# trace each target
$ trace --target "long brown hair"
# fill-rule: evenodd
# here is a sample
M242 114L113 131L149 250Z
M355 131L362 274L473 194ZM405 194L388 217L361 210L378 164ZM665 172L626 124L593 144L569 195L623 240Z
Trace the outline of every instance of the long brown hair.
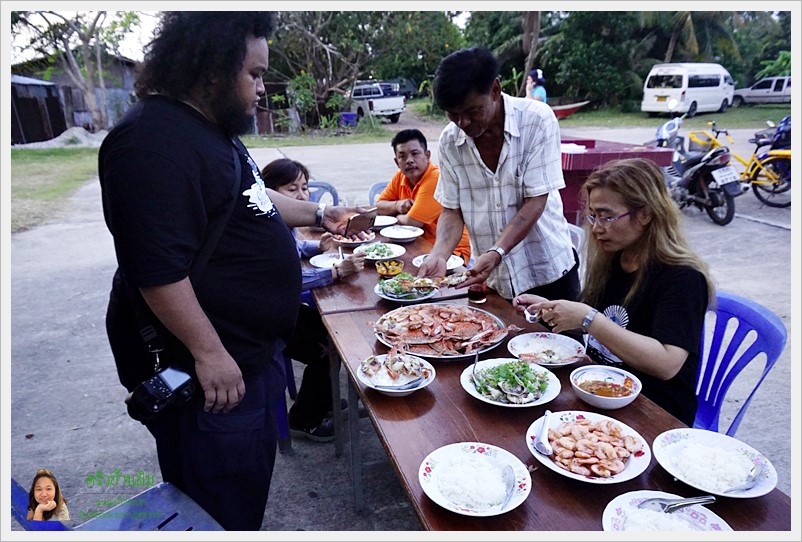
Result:
M681 214L667 191L662 172L653 161L641 158L634 158L608 162L594 170L581 188L580 196L587 214L590 194L595 188L605 188L618 194L622 199L628 211L651 217L641 236L632 248L637 255L638 267L635 273L635 279L623 303L629 304L641 288L651 264L658 262L668 265L681 265L695 269L703 274L707 282L709 302L715 301L715 286L710 275L708 266L690 247L684 236L680 223ZM585 224L587 260L586 278L581 297L584 302L594 306L600 301L616 254L605 252L592 233L589 224Z
M29 511L34 512L39 504L35 497L34 490L39 479L44 478L50 479L55 488L55 495L54 500L56 503L56 507L52 510L43 512L42 516L44 520L48 520L54 515L60 512L67 501L61 493L59 484L56 478L52 472L46 469L39 469L36 474L29 491L29 498L28 507Z

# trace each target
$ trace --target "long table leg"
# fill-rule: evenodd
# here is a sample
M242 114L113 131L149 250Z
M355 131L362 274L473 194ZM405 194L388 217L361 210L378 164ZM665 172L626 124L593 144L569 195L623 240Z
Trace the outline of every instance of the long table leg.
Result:
M335 433L335 456L338 457L342 456L344 449L345 422L341 408L340 373L341 360L331 338L329 338L329 352L330 374L332 398L332 407ZM349 408L356 408L356 404L349 401Z
M364 510L365 505L363 489L362 462L359 429L359 399L356 386L348 377L347 382L349 407L348 412L350 444L350 452L351 474L354 499L354 505L356 513L361 514Z

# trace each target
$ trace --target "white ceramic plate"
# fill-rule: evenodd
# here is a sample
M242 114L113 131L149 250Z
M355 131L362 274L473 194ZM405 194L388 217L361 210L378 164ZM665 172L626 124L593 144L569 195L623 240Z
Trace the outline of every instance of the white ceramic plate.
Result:
M531 490L531 476L525 465L516 456L505 450L496 446L477 442L460 442L441 447L429 454L422 462L419 469L419 481L424 492L432 501L446 509L459 514L470 516L492 516L505 513L517 507L526 500ZM510 501L504 509L500 509L500 505L479 509L463 507L456 504L442 493L438 484L438 478L451 462L461 458L462 457L479 456L496 468L501 476L501 469L508 464L512 466L515 474L516 486Z
M622 428L624 436L631 435L642 442L643 446L641 451L631 455L626 463L626 468L620 473L607 478L591 476L585 476L573 473L557 465L551 457L544 456L534 449L535 436L540 429L543 421L542 416L533 422L526 431L526 444L528 449L538 461L548 468L564 476L585 482L596 484L614 484L633 479L645 471L651 460L652 455L647 441L633 429L622 422L610 417L586 411L562 411L553 412L549 420L549 427L555 428L564 422L573 422L580 418L585 418L593 422L606 420L618 423Z
M355 247L371 241L375 239L376 233L371 231L372 232L368 232L368 238L364 240L351 241L349 240L342 240L335 237L332 239L339 244L344 247Z
M411 389L398 391L398 390L381 389L376 387L371 378L367 375L359 367L356 371L358 378L362 384L379 392L386 395L398 397L402 397L424 388L430 384L436 378L436 372L433 366L425 360L417 356L409 356L418 360L424 366L424 373L428 376L416 387ZM382 363L386 358L388 354L383 354L374 356Z
M404 352L429 359L440 360L460 360L469 357L473 358L476 353L482 354L496 347L498 343L504 340L508 333L505 333L492 343L484 347L466 354L452 355L436 355L414 351L405 350ZM450 306L449 303L431 303L397 308L384 314L379 320L380 321L385 318L392 318L401 311L410 310L411 307L423 307L427 305ZM492 318L496 325L497 329L501 330L506 328L504 322L499 318L491 313L478 308L466 305L456 305L459 307L486 314ZM384 337L383 333L375 332L375 336L380 342L389 347L392 347L392 343Z
M377 283L374 287L374 293L378 296L386 300L398 303L416 303L431 298L437 294L437 289L433 289L425 294L420 294L418 290L412 290L419 293L413 298L397 298L387 294L381 289L381 283Z
M397 244L376 242L378 243L363 244L357 247L353 250L353 253L365 253L365 259L369 261L381 261L396 258L402 255L406 252L405 248ZM377 256L373 255L369 252L375 245L383 245L392 251L392 254L385 256Z
M330 268L336 263L340 261L340 256L336 253L324 253L313 256L309 259L309 263L314 266L320 268Z
M422 229L417 227L398 224L381 229L379 233L383 236L399 243L404 243L413 241L424 233Z
M778 479L776 470L768 459L755 449L740 441L725 434L701 429L686 428L670 430L658 435L653 444L655 458L662 467L678 480L707 493L724 497L735 498L750 498L757 497L767 494L775 488ZM762 463L764 467L763 475L757 484L749 490L730 493L725 493L707 488L702 484L683 476L675 465L676 458L688 443L695 443L707 446L716 447L745 456L754 464Z
M451 271L465 264L462 258L456 255L452 254L449 258L446 263L447 271ZM420 267L425 258L429 255L427 254L423 254L416 257L412 260L412 264L416 267Z
M460 377L460 382L463 388L472 396L484 402L491 404L505 407L520 408L536 406L545 404L557 397L561 389L561 385L559 380L552 372L545 368L541 367L534 367L534 370L540 373L546 373L548 380L547 388L537 400L524 404L506 403L495 400L480 393L471 379L473 368L472 362L462 373ZM483 369L488 369L506 363L518 361L516 358L496 358L478 361L476 365L477 372Z
M650 498L665 498L672 499L681 497L677 495L660 491L638 490L622 494L611 500L605 508L602 517L603 531L625 531L626 512L631 508L635 508L644 500ZM702 505L692 505L671 513L671 515L679 517L689 523L689 530L702 531L732 531L731 527L720 517Z
M386 227L396 224L398 221L396 217L387 215L377 215L374 222L373 231L379 231Z
M554 333L542 332L520 334L512 338L507 345L508 351L515 357L530 353L538 354L551 349L560 361L550 362L535 362L545 367L561 367L571 365L578 360L572 356L585 354L585 348L581 343L567 336Z

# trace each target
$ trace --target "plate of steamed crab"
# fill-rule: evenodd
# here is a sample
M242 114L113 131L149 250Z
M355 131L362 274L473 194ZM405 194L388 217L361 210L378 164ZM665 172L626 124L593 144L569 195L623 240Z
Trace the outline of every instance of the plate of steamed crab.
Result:
M372 324L378 340L389 347L396 346L403 352L433 359L454 359L485 352L496 346L512 331L521 330L516 326L505 326L504 322L493 314L471 306L442 303L424 303L401 307L386 313Z
M593 484L610 484L623 482L635 478L645 471L651 461L652 453L645 439L632 428L613 418L592 412L578 411L553 412L549 419L548 439L553 451L552 455L547 456L535 450L534 443L545 417L535 420L526 431L526 445L535 458L546 467L564 476Z
M555 368L570 365L585 358L585 348L582 344L568 336L555 333L541 332L520 334L510 340L507 346L508 350L513 356L529 363L535 363L542 366Z
M560 380L548 369L512 358L484 359L476 363L475 372L472 363L463 371L460 377L461 386L472 396L487 403L507 407L528 407L541 405L549 402L559 395L561 388Z

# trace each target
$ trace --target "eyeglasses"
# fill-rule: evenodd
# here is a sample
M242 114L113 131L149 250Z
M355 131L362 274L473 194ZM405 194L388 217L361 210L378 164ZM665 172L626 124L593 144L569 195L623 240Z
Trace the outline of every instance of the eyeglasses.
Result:
M604 229L608 229L612 223L626 216L630 215L634 211L629 211L614 217L598 217L594 215L587 215L586 218L592 227L599 225Z

